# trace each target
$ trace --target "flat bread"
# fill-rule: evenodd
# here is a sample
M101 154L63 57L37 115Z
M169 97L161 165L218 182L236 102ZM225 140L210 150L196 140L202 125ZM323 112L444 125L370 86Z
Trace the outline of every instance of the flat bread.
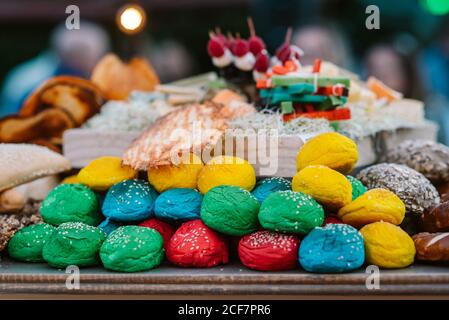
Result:
M222 136L228 126L226 117L221 113L223 106L209 102L204 104L193 104L179 108L160 118L138 138L124 154L122 158L124 164L132 167L138 170L146 170L150 167L173 164L173 159L183 154L190 152L198 153L211 146L215 146Z
M45 147L28 144L0 144L0 169L2 173L0 176L0 192L40 178L70 170L71 166L69 161L61 155L52 151Z

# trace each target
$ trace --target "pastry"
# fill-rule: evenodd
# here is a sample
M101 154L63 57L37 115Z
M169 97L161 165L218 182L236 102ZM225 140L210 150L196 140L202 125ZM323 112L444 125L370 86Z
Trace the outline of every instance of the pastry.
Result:
M181 188L177 188L168 190L160 194L157 200L156 198L154 211L156 218L176 222L183 222L200 218L200 214L203 197L199 192L193 189Z
M159 266L164 257L163 239L159 232L153 229L139 226L122 226L111 233L101 247L100 252L101 261L106 269L122 272L136 272L149 270Z
M293 191L305 193L313 197L314 199L325 207L331 210L337 210L351 202L352 198L352 188L351 184L345 176L338 172L325 166L319 165L312 165L314 166L309 166L296 173L292 181L292 187Z
M137 57L132 58L129 62L122 62L119 57L114 54L107 54L99 61L92 71L91 80L95 84L102 90L108 100L125 100L132 91L153 91L159 82L159 78L150 63L146 59Z
M321 226L324 220L324 211L321 205L316 202L311 196L299 192L289 191L280 191L273 193L267 197L261 206L258 217L261 225L266 229L278 232L302 234L306 234L316 227Z
M339 218L345 223L357 228L374 222L383 221L391 223L395 225L400 225L405 216L405 205L394 193L386 189L376 188L368 191L350 203L340 209L338 213Z
M257 231L241 238L238 247L238 255L243 265L251 269L265 271L276 271L294 269L297 265L297 260L299 244L299 237L292 235L287 235L264 230L265 231Z
M208 102L204 104L196 104L179 107L175 110L156 120L125 152L123 156L123 164L129 165L135 169L143 170L164 165L169 165L176 164L174 160L176 160L186 154L194 152L199 154L208 149L216 146L228 126L227 119L220 113L223 106Z
M423 231L430 232L442 232L449 231L449 200L438 205L430 207L423 212L419 217L419 223L420 227Z
M437 184L449 181L449 147L431 140L406 140L388 151L386 155L385 162L403 164L421 173L433 183Z
M178 266L187 267L206 268L228 263L228 248L224 238L217 233L206 226L200 219L186 222L175 232L170 241L167 250L167 257L170 262Z
M419 233L413 236L413 238L416 250L416 259L421 261L444 262L449 261L449 233L432 233L422 232L424 233Z
M56 228L46 223L42 223L40 224L30 225L18 231L11 239L8 244L8 250L9 256L16 260L26 262L43 262L42 251L45 244Z
M131 179L133 180L124 180L112 186L108 191L102 205L102 209L103 215L114 221L126 222L127 221L138 221L149 218L154 215L153 209L155 201L158 195L152 186L147 182L143 180Z
M82 185L78 184L64 184L58 186L49 193L42 203L40 210L41 215L45 222L57 226L66 222L81 222L96 227L101 220L101 216L97 198L94 192Z
M352 170L356 164L358 159L358 155L357 146L354 141L338 133L332 132L320 134L312 138L305 143L298 152L296 160L297 166L297 171L299 171L310 165L323 165L347 175Z
M60 225L52 234L46 242L43 248L43 259L51 266L57 268L66 268L67 266L74 265L81 267L93 266L99 263L98 253L101 246L106 237L105 233L98 228L79 222L68 222Z
M215 230L228 235L237 236L242 236L258 229L258 214L260 205L256 198L248 191L239 187L233 186L219 186L211 189L204 196L201 211L201 218L205 225Z
M399 227L387 222L376 222L364 226L360 231L364 239L365 243L366 262L369 264L373 264L385 269L404 268L410 265L414 262L415 252L415 246L411 237Z
M272 177L259 180L256 185L252 191L252 193L261 204L271 193L278 191L282 191L291 190L291 182L283 178L279 177Z
M122 165L120 158L107 156L98 158L92 161L78 173L78 181L83 184L94 190L103 191L109 189L113 185L127 179L132 179L136 176L137 172L128 166Z
M404 202L407 211L416 214L421 214L426 209L432 206L440 203L440 198L437 191L427 178L418 172L406 166L398 164L392 164L383 163L371 166L361 171L356 177L369 189L378 188L388 189L394 193Z
M302 241L299 250L299 261L301 265L306 271L316 273L337 273L348 272L360 268L363 264L365 259L364 242L362 235L354 228L348 225L342 224L330 224L324 227L318 227L311 231Z
M237 157L227 156L218 156L213 158L203 167L198 176L198 189L203 195L216 186L224 185L237 186L250 191L253 189L256 183L256 177L254 169L246 160Z
M0 192L40 178L60 173L71 169L70 162L62 156L44 147L27 144L0 144L0 166L2 169L2 173L0 176Z

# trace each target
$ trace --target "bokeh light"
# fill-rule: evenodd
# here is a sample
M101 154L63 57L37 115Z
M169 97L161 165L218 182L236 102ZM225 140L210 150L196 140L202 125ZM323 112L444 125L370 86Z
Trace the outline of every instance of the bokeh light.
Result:
M117 16L117 23L120 30L125 33L129 34L133 34L137 33L141 31L145 25L146 21L146 16L145 12L141 6L134 4L127 4L119 9Z
M449 0L421 0L421 4L424 8L425 10L434 15L445 15L449 13Z

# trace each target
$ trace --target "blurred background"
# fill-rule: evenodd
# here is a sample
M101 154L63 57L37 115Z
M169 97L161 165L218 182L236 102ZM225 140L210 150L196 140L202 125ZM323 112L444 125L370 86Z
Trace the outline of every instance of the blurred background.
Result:
M257 33L264 39L271 53L282 43L288 25L294 28L292 41L305 51L302 63L309 63L318 56L357 73L363 79L372 74L408 97L426 101L426 116L442 125L449 122L449 0L283 0L149 0L133 1L111 0L13 0L0 2L0 116L16 112L26 95L44 80L54 75L69 74L88 77L94 65L105 52L113 51L125 59L135 54L147 57L155 68L163 83L214 69L206 51L209 30L219 27L224 32L240 33L244 37L248 36L246 19L249 15L253 18ZM147 15L145 27L138 34L128 34L119 28L117 22L117 11L125 5L134 3L141 5ZM81 30L70 31L65 28L66 6L76 4L80 8ZM380 8L380 30L366 30L366 7L372 3ZM439 141L445 141L449 134L444 127L439 134Z

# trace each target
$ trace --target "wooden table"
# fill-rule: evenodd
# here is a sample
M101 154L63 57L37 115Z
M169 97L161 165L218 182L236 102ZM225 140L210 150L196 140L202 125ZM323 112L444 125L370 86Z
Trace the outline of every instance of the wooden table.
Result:
M260 272L249 270L239 264L235 263L226 266L207 269L186 269L165 265L147 272L129 274L112 272L99 268L89 268L81 269L79 290L68 290L65 284L68 274L63 270L52 269L45 264L26 264L5 260L0 263L0 297L67 297L71 298L91 296L124 297L175 297L179 298L260 297L276 298L283 297L330 297L349 296L353 297L418 296L449 296L449 266L415 265L403 270L380 270L380 288L369 290L365 284L368 274L363 270L345 274L312 274L299 270L280 272Z

